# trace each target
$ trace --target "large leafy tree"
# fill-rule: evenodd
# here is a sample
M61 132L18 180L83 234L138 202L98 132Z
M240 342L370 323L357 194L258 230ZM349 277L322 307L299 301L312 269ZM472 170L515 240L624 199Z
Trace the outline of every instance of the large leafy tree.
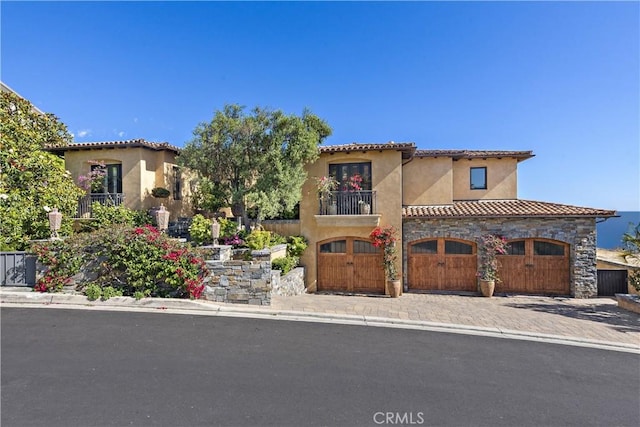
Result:
M186 144L179 157L181 164L199 172L207 182L208 195L219 206L231 206L234 215L244 217L246 223L248 209L255 209L258 220L273 217L283 212L292 210L301 197L301 188L306 178L304 165L317 159L321 142L332 133L327 123L306 109L301 116L289 115L282 112L256 107L248 115L240 105L226 105L222 111L216 111L210 123L200 123L193 132L195 138Z
M74 183L70 174L65 171L64 160L44 150L48 146L64 146L72 139L64 124L53 115L40 113L26 100L10 92L2 92L0 108L0 250L20 250L26 248L29 240L48 238L50 235L47 210L56 207L63 213L63 233L71 230L71 219L77 207L77 200L83 193Z

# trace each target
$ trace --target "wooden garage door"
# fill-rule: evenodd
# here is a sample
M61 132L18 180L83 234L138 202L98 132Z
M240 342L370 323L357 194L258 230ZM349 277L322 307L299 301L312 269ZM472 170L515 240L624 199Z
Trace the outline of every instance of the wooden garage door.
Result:
M460 291L477 291L477 285L476 277L477 265L476 246L474 242L454 239L439 238L435 239L427 239L411 243L408 248L408 289L419 290Z
M384 293L385 287L385 280L382 265L382 251L372 245L370 241L352 237L344 237L318 243L318 255L317 259L318 267L318 291L327 291Z
M496 292L538 294L570 295L569 254L569 245L559 241L543 239L523 239L509 242L509 254L498 257L500 264L499 274L502 282L496 285Z

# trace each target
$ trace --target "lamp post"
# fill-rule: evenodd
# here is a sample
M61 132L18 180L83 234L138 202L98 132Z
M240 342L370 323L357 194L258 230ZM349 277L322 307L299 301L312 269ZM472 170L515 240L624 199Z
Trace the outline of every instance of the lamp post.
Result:
M51 239L59 239L58 232L61 227L62 213L59 212L57 208L54 207L48 214L50 231L51 231Z
M162 203L161 204L159 209L156 213L156 221L158 228L159 231L163 233L168 229L168 227L170 212L166 210L166 209Z

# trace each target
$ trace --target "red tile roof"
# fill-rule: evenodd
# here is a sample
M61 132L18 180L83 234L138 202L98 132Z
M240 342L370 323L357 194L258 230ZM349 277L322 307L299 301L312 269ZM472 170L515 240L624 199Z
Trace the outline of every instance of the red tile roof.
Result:
M455 159L488 158L496 158L509 157L523 160L536 156L530 151L495 150L416 150L415 157L451 157Z
M355 143L339 145L329 145L320 147L320 153L326 153L368 151L395 150L403 152L403 158L408 158L412 157L416 150L415 144L411 142L399 143L391 141L386 143Z
M95 149L116 148L141 147L156 150L166 150L175 152L177 154L180 150L178 147L171 145L166 142L150 142L143 139L132 139L134 140L95 142L90 142L72 143L67 146L61 147L54 147L48 148L48 151L55 152L60 152Z
M547 202L513 199L515 200L491 200L469 201L456 201L449 205L407 206L403 207L403 218L445 218L468 217L610 217L616 215L616 211L574 206Z

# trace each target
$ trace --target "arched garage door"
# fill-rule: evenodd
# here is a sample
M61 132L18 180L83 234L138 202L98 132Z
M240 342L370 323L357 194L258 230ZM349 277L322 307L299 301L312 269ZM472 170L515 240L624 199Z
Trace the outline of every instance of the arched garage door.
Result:
M476 244L470 241L444 238L430 238L410 243L408 247L408 288L415 290L448 291L477 291L477 282L476 275L477 267Z
M508 255L499 256L498 259L501 265L499 271L502 282L496 285L496 292L514 293L570 295L570 287L569 244L556 240L530 238L511 241L509 243Z
M318 273L317 283L319 291L361 292L385 294L385 279L382 264L382 250L373 246L370 241L352 237L342 237L318 243L317 269Z

